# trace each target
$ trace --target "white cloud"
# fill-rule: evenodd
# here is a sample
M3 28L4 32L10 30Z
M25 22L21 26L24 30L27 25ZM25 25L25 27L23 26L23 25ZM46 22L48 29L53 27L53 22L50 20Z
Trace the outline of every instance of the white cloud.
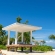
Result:
M39 39L40 38L44 38L42 37L38 36L40 37L34 37Z
M51 40L48 40L48 42L47 40L45 44L49 46L55 47L55 41Z
M54 34L55 34L55 30L54 32L52 32L48 31L50 32L44 31L45 32L41 31L43 32L37 32L33 33L33 37L37 40L45 40L47 42L44 44L55 47L55 41L53 40L49 40L49 35Z
M34 38L40 39L38 38L43 39L49 36L46 34L45 34L41 33L43 34L39 33L37 34L33 34Z
M47 40L49 41L46 41L46 43L55 43L55 41L51 40Z

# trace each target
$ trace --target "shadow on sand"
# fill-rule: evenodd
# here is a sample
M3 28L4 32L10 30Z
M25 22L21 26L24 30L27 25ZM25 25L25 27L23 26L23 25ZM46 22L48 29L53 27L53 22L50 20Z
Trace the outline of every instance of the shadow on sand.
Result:
M24 50L23 52L19 50L16 52L21 53L43 53L45 52L37 51L32 51L32 52ZM13 50L12 52L14 52Z

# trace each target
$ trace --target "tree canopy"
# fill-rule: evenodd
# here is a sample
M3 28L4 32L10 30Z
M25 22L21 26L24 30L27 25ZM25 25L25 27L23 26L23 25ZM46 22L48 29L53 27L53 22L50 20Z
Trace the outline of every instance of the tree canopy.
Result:
M55 40L55 34L54 36L53 34L49 36L49 39Z
M3 26L3 25L0 24L0 44L2 45L6 45L7 43L7 41L8 35L6 35L6 31L1 29L4 27ZM14 40L14 38L10 38L10 45Z
M30 32L24 32L24 38L23 38L25 43L30 43ZM19 17L15 20L19 23L21 23L21 19L22 21L21 17ZM18 33L18 41L21 41L21 33ZM27 20L22 24L28 24L28 20ZM33 39L35 38L33 37L32 37ZM20 36L20 37L19 38L19 36Z
M5 30L2 30L3 26L4 25L0 24L0 44L2 45L6 45L7 43L7 41L8 35L7 35ZM30 43L30 32L24 32L23 35L24 33L24 38L23 38L25 43L28 43L26 44ZM22 19L21 17L17 17L16 20L18 23L21 23ZM21 33L19 31L18 36L18 41L21 41ZM13 43L15 39L14 38L10 38L10 44L12 44L12 41ZM28 24L28 20L27 20L22 24ZM34 39L34 37L31 38Z
M22 21L21 17L17 17L16 20L18 23L21 23L21 19Z
M2 31L3 26L0 24L0 37L4 36L6 33L3 29Z

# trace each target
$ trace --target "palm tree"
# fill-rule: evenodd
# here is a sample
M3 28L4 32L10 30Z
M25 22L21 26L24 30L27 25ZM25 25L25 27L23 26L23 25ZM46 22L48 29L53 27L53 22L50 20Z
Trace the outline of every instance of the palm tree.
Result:
M22 21L21 17L17 17L16 20L18 23L21 23L21 19Z
M3 27L0 23L0 44L2 45L6 45L7 43L7 39L8 35L5 34L7 33L3 30L2 29ZM10 45L14 40L14 38L10 38Z
M55 40L55 34L54 36L53 34L49 36L49 39Z
M42 46L43 45L46 43L43 39L41 42Z
M5 35L6 35L6 33L3 29L2 31L3 26L0 24L0 44L3 44L3 40Z
M33 39L32 40L35 45L39 45L39 42L37 40Z
M30 43L30 32L24 32L24 42L28 44ZM22 21L21 17L19 17L15 20L19 23L21 23L21 19ZM21 33L18 33L18 41L21 41ZM28 20L27 20L22 24L28 24ZM32 37L33 39L35 38L33 37Z
M0 24L0 37L4 36L6 33L3 29L2 31L3 26Z
M38 40L37 43L38 41L39 45L44 45L46 42L43 40Z

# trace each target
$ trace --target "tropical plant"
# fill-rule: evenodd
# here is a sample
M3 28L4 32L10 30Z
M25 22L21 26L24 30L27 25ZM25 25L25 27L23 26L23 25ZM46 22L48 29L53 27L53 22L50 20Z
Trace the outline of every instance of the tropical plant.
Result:
M42 46L43 45L46 43L43 39L41 42Z
M7 44L7 40L8 36L6 34L3 38L2 45L6 45ZM2 39L2 38L1 37L1 39Z
M3 37L6 33L3 29L2 31L3 26L0 24L0 37Z
M18 23L21 23L21 19L22 21L21 17L17 17L16 20Z
M37 51L41 51L45 52L48 51L52 51L52 47L50 46L43 45L41 46L37 46L33 47L33 50Z
M3 40L5 35L6 35L6 33L3 29L2 31L3 26L0 24L0 44L3 44Z
M24 41L24 42L29 44L30 42L30 32L24 32L24 39L23 37ZM21 20L23 20L19 17L15 20L19 23L21 23ZM21 33L18 33L18 41L21 41ZM27 20L22 24L28 24L28 20ZM35 38L33 37L32 37L33 39Z
M55 40L55 34L54 36L53 34L49 36L49 39Z
M3 50L7 49L6 46L2 45L0 45L0 49L5 49Z
M39 45L39 44L36 40L35 45Z
M6 35L6 31L2 30L3 27L0 23L0 45L6 45L7 43L7 41L8 35ZM10 45L14 40L14 38L10 38Z
M16 40L14 38L10 38L10 44L11 44Z

